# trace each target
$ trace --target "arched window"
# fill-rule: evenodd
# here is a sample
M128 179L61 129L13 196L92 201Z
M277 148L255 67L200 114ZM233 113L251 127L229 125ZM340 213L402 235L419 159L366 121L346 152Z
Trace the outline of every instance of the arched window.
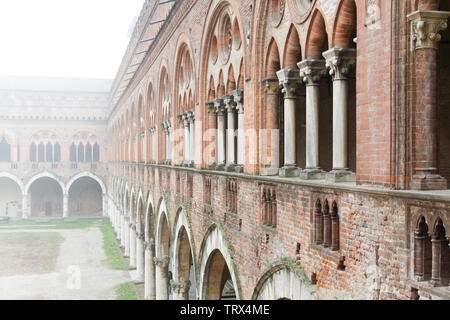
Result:
M61 160L61 148L59 143L57 142L54 147L54 162L60 162Z
M33 142L30 146L30 161L32 162L36 162L37 160L37 148L35 143Z
M95 162L99 162L100 160L100 151L98 143L95 143L93 149L93 161Z
M46 146L46 162L53 162L53 147L51 143L49 141Z
M85 161L88 162L92 162L92 145L88 142L85 148Z
M75 144L73 143L72 142L70 149L70 161L73 162L77 162L77 148Z
M5 138L4 137L0 143L0 162L10 162L11 160L11 147L9 143L7 142Z
M84 145L80 142L78 146L78 162L84 162L85 160Z
M43 142L41 142L38 147L38 162L44 162L45 160L45 147Z

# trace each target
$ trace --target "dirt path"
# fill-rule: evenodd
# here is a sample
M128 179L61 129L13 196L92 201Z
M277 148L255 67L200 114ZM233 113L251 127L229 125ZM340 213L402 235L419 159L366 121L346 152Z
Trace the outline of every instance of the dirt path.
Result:
M32 274L16 276L0 276L0 300L17 299L30 300L108 300L116 298L114 288L123 283L131 281L129 271L110 270L105 261L106 257L103 248L103 235L97 227L88 229L70 230L28 230L24 229L18 230L1 230L0 233L11 232L57 232L65 239L61 245L57 259L55 270L45 274ZM18 255L26 254L27 246L24 245ZM8 263L8 261L3 261L0 257L0 263Z

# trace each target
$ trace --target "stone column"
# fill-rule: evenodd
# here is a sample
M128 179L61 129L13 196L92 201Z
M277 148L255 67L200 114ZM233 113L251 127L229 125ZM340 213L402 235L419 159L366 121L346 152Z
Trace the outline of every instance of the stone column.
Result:
M283 87L282 92L284 95L284 166L279 171L279 175L283 177L295 177L299 176L301 169L297 167L296 150L296 111L299 92L300 80L298 70L290 68L279 70L277 73L280 85Z
M108 198L106 193L102 195L103 202L102 207L102 211L103 217L107 217L108 215Z
M242 89L237 89L232 92L236 106L237 114L238 112L238 120L237 143L237 165L235 171L242 174L244 168L245 152L245 142L244 119L244 93Z
M225 116L226 114L224 100L222 99L217 99L215 102L215 106L218 120L217 123L218 128L217 137L217 169L222 170L225 168L226 157L225 136Z
M207 164L208 169L212 169L216 168L217 164L217 118L215 106L215 101L209 101L205 103L207 111L207 137L204 139L208 139L205 148L205 160Z
M189 141L190 149L190 160L189 165L190 167L194 167L195 159L195 116L194 111L189 111L189 124L190 128L189 131L190 135L189 137L190 143Z
M121 241L120 246L123 248L125 248L125 218L123 212L122 210L120 220L120 231L121 237L120 235Z
M131 222L129 231L130 237L129 236L130 246L130 268L136 268L136 226Z
M129 219L127 216L125 219L124 229L125 229L124 235L125 241L124 240L125 247L124 257L130 257L130 226Z
M137 234L136 247L136 262L137 278L135 282L140 283L144 282L145 270L145 263L144 242L144 234Z
M321 81L326 75L326 71L325 60L320 60L308 59L299 63L300 75L306 86L306 165L306 169L302 171L300 178L309 180L325 178L325 172L319 168L319 117L320 85Z
M175 282L172 284L173 294L173 300L189 300L189 293L191 285L190 279L186 281L179 282Z
M236 162L235 149L235 119L236 115L235 110L236 105L235 104L233 95L226 95L224 98L224 102L226 107L227 115L227 120L226 141L227 145L226 150L226 165L225 170L230 172L235 171Z
M146 133L145 131L141 133L141 151L142 149L141 159L138 159L142 162L146 162L147 160L147 145L146 141L147 141L146 137Z
M167 120L167 125L166 123L167 131L167 164L170 165L171 165L172 161L172 154L171 137L171 124L170 120Z
M441 262L443 258L443 251L448 244L446 239L441 237L437 234L434 234L431 241L432 243L432 273L431 284L436 287L442 285L442 272L443 274L442 266L443 264Z
M68 218L69 216L68 199L68 194L64 194L63 197L63 218Z
M145 290L144 297L145 299L154 300L156 299L156 293L155 274L155 270L154 251L155 247L153 238L149 240L151 241L145 243L145 283L144 288L145 286L144 292Z
M327 181L334 182L345 182L356 181L356 175L348 169L348 127L349 79L353 76L356 65L356 49L334 48L322 53L326 60L326 65L333 79L333 170L327 174Z
M28 219L29 215L28 200L28 195L24 194L23 196L22 194L22 218L24 219Z
M156 159L157 157L156 152L157 154L157 149L156 147L157 143L156 138L157 140L156 131L156 127L152 127L154 128L151 128L152 146L152 163L156 163Z
M265 89L266 107L265 105L266 112L265 127L267 130L266 137L267 135L267 150L270 150L270 156L266 154L266 159L263 164L264 166L261 170L261 175L278 175L280 164L280 138L279 115L279 101L280 85L278 79L266 79L263 81ZM265 149L264 152L268 152Z
M189 118L187 113L183 113L185 114L180 115L180 118L183 123L184 127L184 158L183 165L187 166L189 164L190 160L190 129Z
M432 190L447 189L447 180L442 177L438 174L438 169L437 156L438 152L437 125L437 54L438 44L441 39L439 32L447 29L447 20L450 15L450 12L421 10L408 14L408 19L411 23L411 48L414 52L415 63L416 69L414 70L415 86L415 96L413 100L413 111L412 138L413 142L412 159L412 171L411 188L417 190Z
M163 257L155 259L156 269L156 300L168 300L169 298L168 285L169 285L168 280L168 273L169 257L167 256L163 256Z

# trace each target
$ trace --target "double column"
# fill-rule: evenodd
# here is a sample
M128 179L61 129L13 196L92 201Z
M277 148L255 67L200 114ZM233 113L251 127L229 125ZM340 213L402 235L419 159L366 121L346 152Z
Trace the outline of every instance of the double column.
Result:
M225 144L226 138L225 133L226 123L225 125L226 113L226 106L223 99L216 99L214 105L217 116L217 157L217 169L224 169L226 164L226 158L225 160L226 152L226 148Z
M296 127L296 112L297 104L300 88L300 79L298 69L286 68L288 69L283 69L277 72L277 76L284 95L284 166L279 171L279 175L283 177L299 177L301 170L298 166L297 168Z
M226 141L227 145L226 150L226 162L225 171L235 171L236 163L235 142L236 126L235 128L236 118L236 104L234 100L234 95L227 95L223 99L226 107L227 115L227 120Z
M415 81L415 95L413 100L412 113L412 167L411 188L418 190L432 190L447 189L447 180L442 177L438 174L438 149L437 126L437 56L438 44L441 39L439 32L447 29L447 22L450 12L427 10L419 10L408 15L408 19L411 24L411 48L414 52L414 65L416 69L412 70ZM430 2L431 7L434 2Z
M171 124L170 120L168 120L162 123L163 131L165 134L165 141L166 147L165 149L166 153L165 158L166 156L165 164L170 165L171 163Z
M154 239L149 239L145 244L144 249L145 247L145 277L144 282L145 280L144 299L155 300L156 298L156 289L155 260L154 262L155 254L155 244Z
M233 95L238 118L237 144L237 164L234 170L239 173L242 173L244 168L245 152L245 142L244 119L244 93L242 89L238 89L233 91Z
M194 167L195 151L195 120L194 111L189 111L184 113L179 116L180 121L182 121L184 126L184 158L183 165L185 166Z
M348 167L348 115L349 93L349 80L353 77L356 64L356 49L334 48L323 53L326 60L326 66L330 71L333 82L333 170L326 175L327 181L334 182L348 182L355 181L356 177L355 173L351 172Z

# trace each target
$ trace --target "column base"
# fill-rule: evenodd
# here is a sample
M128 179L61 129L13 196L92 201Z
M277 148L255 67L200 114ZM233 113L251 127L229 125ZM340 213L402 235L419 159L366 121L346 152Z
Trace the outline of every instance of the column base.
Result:
M260 173L261 176L274 176L279 175L279 168L261 168Z
M215 163L210 163L212 164L207 164L207 169L210 170L216 170L217 166L217 164Z
M225 171L226 164L224 163L219 163L221 164L217 164L215 169L218 171Z
M188 164L188 167L193 168L194 168L195 164L194 161L190 161Z
M225 171L230 172L235 172L236 166L236 164L226 164L226 166L224 168Z
M431 174L429 175L414 175L412 178L411 185L411 189L414 190L426 191L435 190L444 190L448 189L448 183L447 179L444 178L439 175L435 175Z
M286 166L279 169L279 176L282 177L297 177L300 175L301 169L297 167L293 166Z
M135 281L134 279L134 284L141 285L139 284L143 284L146 282L142 279L136 279Z
M325 179L326 173L326 172L318 168L313 168L315 169L307 169L303 170L300 174L300 178L304 180L321 180Z
M436 287L442 286L442 281L440 280L433 280L433 278L430 282L431 286Z
M348 170L342 169L338 169L330 172L326 174L326 181L329 182L335 183L342 182L355 182L356 180L356 174Z
M243 173L244 171L244 166L242 165L236 165L235 170L236 173Z

